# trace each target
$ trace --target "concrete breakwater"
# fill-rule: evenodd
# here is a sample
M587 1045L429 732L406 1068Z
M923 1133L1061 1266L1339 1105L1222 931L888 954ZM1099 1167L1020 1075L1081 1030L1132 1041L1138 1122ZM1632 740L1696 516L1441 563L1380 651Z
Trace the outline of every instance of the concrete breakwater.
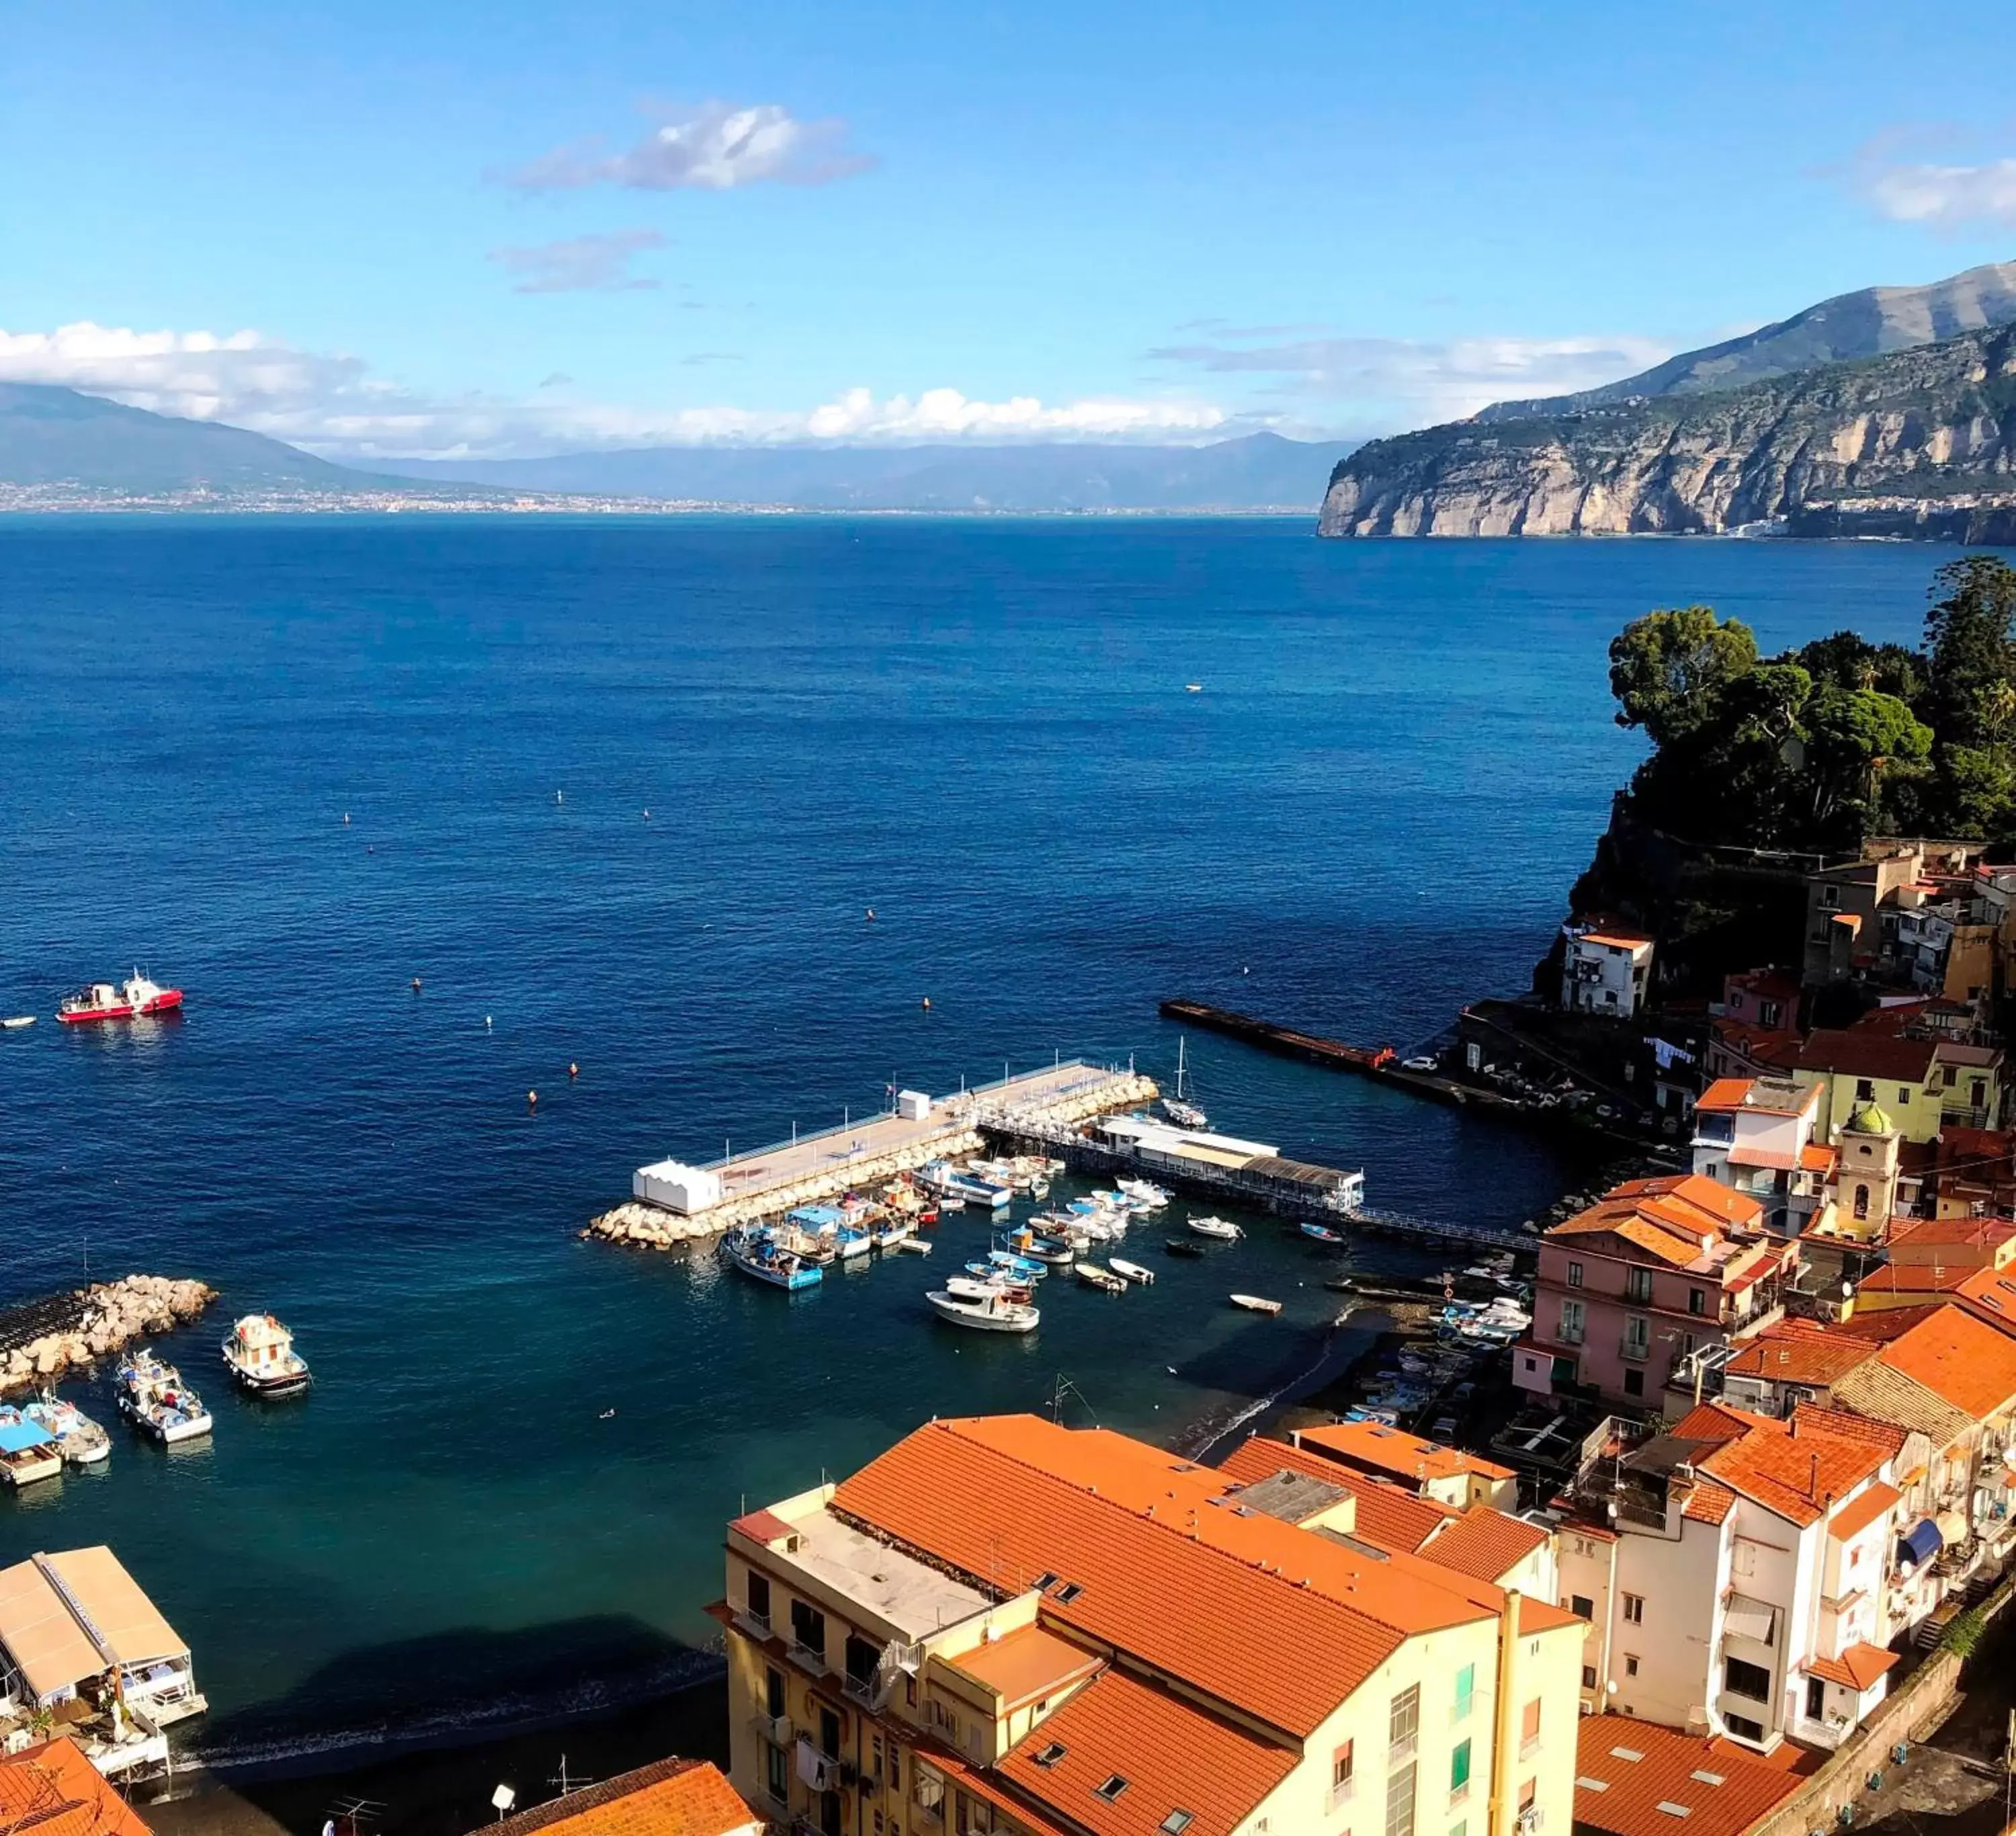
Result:
M1066 1126L1153 1102L1159 1093L1154 1081L1132 1071L1067 1062L941 1099L910 1114L891 1111L693 1169L668 1162L639 1171L639 1183L674 1170L684 1179L700 1175L718 1200L683 1211L638 1196L593 1219L583 1234L606 1240L661 1250L711 1238L741 1225L780 1218L793 1209L857 1190L872 1195L891 1180L931 1161L977 1152L993 1136L1007 1136L1031 1125Z
M56 1380L72 1369L116 1352L148 1333L165 1332L199 1316L216 1297L215 1291L198 1280L134 1274L110 1283L99 1283L0 1312L0 1393Z

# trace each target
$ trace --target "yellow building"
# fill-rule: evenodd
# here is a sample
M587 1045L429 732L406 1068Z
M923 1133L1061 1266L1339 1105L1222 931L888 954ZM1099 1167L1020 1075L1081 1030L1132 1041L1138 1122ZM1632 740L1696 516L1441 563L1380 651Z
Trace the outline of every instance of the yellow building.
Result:
M1017 1417L932 1422L856 1474L737 1518L728 1528L725 1625L731 1680L732 1778L744 1795L781 1823L841 1836L1294 1836L1353 1828L1377 1836L1568 1836L1572 1821L1582 1622L1553 1604L1360 1535L1355 1492L1292 1467L1244 1482L1119 1435Z

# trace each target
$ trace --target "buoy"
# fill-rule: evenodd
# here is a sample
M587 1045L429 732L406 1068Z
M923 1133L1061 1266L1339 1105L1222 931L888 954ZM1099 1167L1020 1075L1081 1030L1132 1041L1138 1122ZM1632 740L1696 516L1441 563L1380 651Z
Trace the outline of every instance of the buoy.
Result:
M412 990L416 993L421 992L423 984L420 977L416 975L412 978L411 985Z
M923 998L921 1004L923 1009L927 1010L930 1010L931 1004L930 998L927 996Z
M651 811L647 808L643 812L644 819L648 820L651 819Z
M347 826L351 824L351 819L349 812L345 812L342 819L344 825Z
M535 1109L538 1100L538 1096L536 1089L528 1089L527 1095L528 1107Z
M486 1014L484 1017L484 1022L487 1031L491 1030L493 1026L492 1017Z
M872 906L866 909L866 921L875 922L877 916L875 910Z
M563 792L556 791L556 804L563 803Z
M578 1067L577 1063L571 1061L568 1068L568 1074L571 1079L578 1078Z

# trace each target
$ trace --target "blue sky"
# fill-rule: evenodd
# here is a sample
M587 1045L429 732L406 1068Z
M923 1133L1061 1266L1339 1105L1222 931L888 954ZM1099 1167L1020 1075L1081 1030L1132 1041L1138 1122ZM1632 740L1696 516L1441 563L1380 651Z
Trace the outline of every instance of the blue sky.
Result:
M1450 417L1493 397L1586 385L1861 284L1922 280L2016 254L2016 127L1998 71L1970 84L1913 9L1885 5L1258 5L769 4L757 7L354 0L319 11L205 0L178 6L16 0L1 39L0 375L71 382L176 412L214 414L337 453L541 451L671 438L1202 437L1265 427L1354 437Z

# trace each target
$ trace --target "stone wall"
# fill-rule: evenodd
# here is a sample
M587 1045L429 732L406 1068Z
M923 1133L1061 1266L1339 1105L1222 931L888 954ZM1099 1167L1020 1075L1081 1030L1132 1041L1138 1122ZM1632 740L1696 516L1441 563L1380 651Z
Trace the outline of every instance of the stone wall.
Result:
M216 1298L214 1291L200 1281L135 1274L13 1309L0 1317L0 1394L54 1381L70 1370L119 1350L147 1333L164 1332L198 1316Z

